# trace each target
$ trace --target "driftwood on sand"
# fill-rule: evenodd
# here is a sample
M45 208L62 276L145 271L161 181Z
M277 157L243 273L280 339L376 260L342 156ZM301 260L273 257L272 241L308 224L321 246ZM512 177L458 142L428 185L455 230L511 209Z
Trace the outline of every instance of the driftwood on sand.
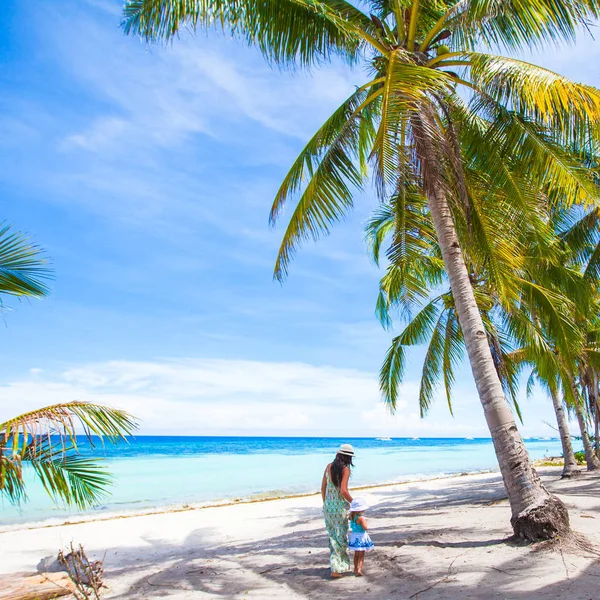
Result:
M75 590L75 585L66 572L57 572L55 573L29 574L20 574L5 576L0 576L0 600L50 600L72 594Z
M58 558L46 557L39 562L37 574L19 573L0 577L0 600L50 600L66 596L80 600L100 600L100 590L105 586L102 580L103 569L101 561L90 562L81 544L77 550L71 545L71 552L65 555L62 550L58 554Z

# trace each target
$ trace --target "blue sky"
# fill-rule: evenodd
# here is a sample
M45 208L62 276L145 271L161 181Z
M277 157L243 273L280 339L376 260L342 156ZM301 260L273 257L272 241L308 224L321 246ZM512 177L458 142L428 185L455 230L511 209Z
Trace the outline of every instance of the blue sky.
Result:
M396 417L389 417L380 403L375 376L391 337L378 326L373 315L379 271L368 259L363 240L363 224L375 202L369 196L357 197L357 210L326 239L304 246L293 263L288 281L282 286L272 281L272 268L283 227L268 229L268 210L281 179L309 136L363 76L335 63L310 74L273 72L255 51L217 34L188 36L168 47L151 48L121 33L119 0L57 0L49 4L28 0L5 0L0 30L0 190L3 219L16 224L47 250L57 274L50 299L25 303L9 299L3 317L0 419L39 405L78 398L110 403L126 408L141 418L143 433L363 435L485 435L486 429L468 368L462 368L456 388L456 418L449 417L442 398L425 422L418 419L416 406L421 350L415 351ZM535 60L577 80L598 84L600 45L587 36L576 47L540 53ZM541 395L524 402L527 436L553 433L543 422L553 420L550 404Z

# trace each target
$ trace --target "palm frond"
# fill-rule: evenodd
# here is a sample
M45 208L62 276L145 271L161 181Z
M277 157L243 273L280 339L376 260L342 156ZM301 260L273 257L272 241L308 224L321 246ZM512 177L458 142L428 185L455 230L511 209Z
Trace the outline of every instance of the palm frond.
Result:
M547 196L557 205L561 203L568 207L575 204L594 205L598 202L599 189L592 172L583 164L582 156L572 151L556 138L554 130L549 130L534 122L528 120L482 94L476 97L471 104L474 111L489 115L493 125L487 131L488 143L496 145L499 153L510 158L514 171L527 177L528 181L541 186Z
M581 330L577 326L573 318L573 305L565 296L544 287L532 281L519 278L514 279L523 292L524 300L531 308L531 312L539 317L546 326L550 336L564 357L576 356L582 347L583 342Z
M33 450L30 458L26 453L25 458L29 460L32 467L46 491L55 502L61 502L66 505L73 505L80 509L96 505L107 495L112 479L101 460L79 455L74 447L65 449L60 445L53 445L45 442L42 452L38 447Z
M353 188L360 188L365 177L355 163L362 137L371 135L372 129L365 128L361 118L367 118L365 101L370 102L367 91L363 89L356 92L338 108L313 137L295 162L279 189L271 211L270 221L274 224L287 200L299 190L305 177L309 178L291 217L282 240L275 266L275 277L281 280L285 278L293 253L301 241L311 237L316 240L322 235L328 233L331 225L342 218L353 205Z
M598 139L600 115L600 91L593 87L576 83L558 74L533 64L507 57L477 53L466 53L471 69L470 81L503 106L509 106L523 119L537 124L553 132L565 143L586 147L591 139Z
M360 34L372 28L372 21L357 8L345 0L237 0L233 2L226 0L128 0L124 6L122 26L126 34L135 34L150 42L170 39L178 35L182 29L190 29L218 27L229 34L257 46L267 59L281 65L309 65L325 60L336 54L350 61L356 60L363 40Z
M401 179L405 174L403 166L406 162L406 146L411 138L418 140L425 134L429 139L442 143L444 139L442 134L423 114L431 107L434 97L443 97L452 92L455 80L445 72L416 65L406 56L406 52L399 49L390 54L383 86L378 129L373 145L371 160L375 182L379 196L383 201L387 200L389 193L401 187ZM410 131L415 128L414 121L418 118L420 131Z
M559 237L567 246L569 250L574 256L575 260L579 262L584 261L589 258L595 247L600 242L600 208L594 207L575 220L574 222L566 223L561 222L557 223L559 228L558 233ZM572 215L574 211L564 211L567 215Z
M11 439L14 452L19 452L20 444L27 443L29 439L37 439L49 434L59 434L65 445L70 444L76 445L77 427L80 427L87 438L91 442L94 435L101 439L106 438L110 441L115 441L132 433L136 427L136 422L133 417L124 411L101 405L79 401L73 401L49 406L20 415L0 424L0 440L7 444Z
M586 280L596 282L597 286L600 282L600 241L593 249L584 270L584 276Z
M16 296L45 297L49 292L47 281L52 278L52 273L48 266L48 261L42 249L28 240L26 236L20 232L14 231L10 225L0 223L0 294L6 294Z
M451 9L445 26L452 31L451 41L453 45L462 49L466 47L474 48L481 44L491 47L503 47L509 49L520 49L524 47L545 48L549 42L557 45L564 42L573 42L577 34L599 15L599 4L594 0L579 2L558 2L554 0L536 0L525 2L508 2L501 0L459 0Z
M93 448L95 435L102 441L106 439L113 443L132 434L137 426L136 420L124 411L101 405L77 401L49 406L18 416L0 424L0 494L12 502L18 503L26 498L25 483L23 477L23 465L30 465L41 480L47 492L56 500L82 508L96 503L106 491L111 479L97 460L79 455L78 437L82 432Z
M442 369L444 362L445 338L446 323L448 314L445 310L440 316L432 331L423 363L418 399L421 418L425 417L429 410L433 401L434 392L442 378Z
M392 412L395 412L398 396L398 390L404 376L406 355L404 347L422 343L430 337L438 318L440 310L438 303L442 297L438 297L427 304L413 319L405 328L401 334L393 339L380 371L380 386L384 401Z
M454 416L452 404L452 390L455 380L454 370L463 357L465 349L462 334L455 311L450 311L447 316L444 337L444 343L442 369L444 384L448 407L451 415Z
M415 185L405 183L389 202L380 206L366 226L367 241L375 258L379 259L380 247L387 235L391 241L385 254L390 262L380 283L380 291L386 301L388 307L399 307L404 317L410 318L413 308L426 299L430 290L442 282L444 269L430 217L426 209L426 200Z

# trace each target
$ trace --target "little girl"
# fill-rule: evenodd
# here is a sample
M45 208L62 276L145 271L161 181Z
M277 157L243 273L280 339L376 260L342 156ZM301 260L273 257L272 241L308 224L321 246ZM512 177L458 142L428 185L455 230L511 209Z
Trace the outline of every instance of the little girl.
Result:
M349 521L350 521L349 548L354 551L354 572L358 577L363 575L362 570L365 556L365 552L373 549L374 545L367 531L367 522L363 514L367 507L366 503L363 499L357 498L351 502L350 508Z

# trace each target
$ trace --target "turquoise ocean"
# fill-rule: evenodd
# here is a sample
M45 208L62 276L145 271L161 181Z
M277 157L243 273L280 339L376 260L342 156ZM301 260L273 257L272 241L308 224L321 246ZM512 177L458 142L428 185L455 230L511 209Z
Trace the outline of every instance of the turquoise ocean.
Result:
M91 450L87 445L83 447L83 452L103 457L114 478L110 494L100 506L84 512L77 511L54 505L31 473L27 473L28 501L20 507L13 507L5 501L0 506L0 527L12 527L31 522L56 522L126 513L168 509L187 505L196 506L252 498L284 496L318 491L324 466L332 459L338 446L343 442L354 444L356 455L350 486L398 482L498 468L491 439L439 438L356 439L268 437L190 437L140 436L132 440ZM531 459L561 455L560 440L548 438L533 438L525 440Z

